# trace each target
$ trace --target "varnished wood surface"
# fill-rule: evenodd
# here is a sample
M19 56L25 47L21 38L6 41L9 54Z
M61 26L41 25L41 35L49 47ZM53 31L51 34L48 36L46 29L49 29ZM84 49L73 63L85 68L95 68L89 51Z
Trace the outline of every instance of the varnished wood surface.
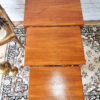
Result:
M73 25L83 25L82 10L81 12L80 0L72 0L74 1L68 0L26 0L26 4L24 18L24 25L27 26L58 26Z
M82 41L81 36L80 29L81 28L73 26L75 27L32 27L27 29L26 34L26 41L25 58L25 65L57 65L70 65L74 64L78 65L79 64L83 64L85 63L83 49L82 45Z
M30 70L30 74L29 91L29 100L84 100L83 97L83 93L81 77L80 68L78 67L69 67L65 66L67 67L31 67Z

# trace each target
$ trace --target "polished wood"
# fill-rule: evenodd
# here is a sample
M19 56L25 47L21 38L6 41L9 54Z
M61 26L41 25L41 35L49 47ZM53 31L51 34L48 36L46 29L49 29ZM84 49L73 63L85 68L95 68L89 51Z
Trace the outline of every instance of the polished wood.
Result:
M80 32L80 28L76 26L77 27L73 26L75 27L33 27L27 28L26 35L26 40L25 61L25 65L57 65L62 65L83 64L85 63L83 49L82 45L82 41Z
M24 25L27 26L59 26L74 25L83 25L82 11L81 10L80 4L80 0L72 0L74 1L68 0L26 0L25 14L24 21Z
M30 74L29 91L29 100L84 100L83 97L83 93L81 77L80 68L78 67L69 67L65 66L67 67L31 67L30 70Z
M97 21L85 21L84 24L87 25L100 25L100 20L95 20Z

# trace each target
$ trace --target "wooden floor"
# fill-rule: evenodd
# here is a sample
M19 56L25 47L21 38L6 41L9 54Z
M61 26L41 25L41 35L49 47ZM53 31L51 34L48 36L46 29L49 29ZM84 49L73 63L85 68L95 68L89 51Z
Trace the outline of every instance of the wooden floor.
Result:
M79 67L69 67L65 66L67 67L31 67L30 70L30 75L29 92L29 100L84 100L83 95L82 85L80 69Z

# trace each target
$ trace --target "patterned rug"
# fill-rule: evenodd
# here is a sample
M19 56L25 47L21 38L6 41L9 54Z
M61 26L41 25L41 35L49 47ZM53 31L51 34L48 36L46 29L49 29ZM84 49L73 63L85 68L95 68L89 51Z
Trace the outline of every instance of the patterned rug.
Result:
M100 26L95 26L87 25L82 28L82 35L84 48L86 61L86 65L79 66L81 67L82 78L84 91L85 99L86 100L100 100ZM12 77L8 75L4 76L1 77L0 92L0 100L28 100L28 92L29 74L29 67L25 66L23 66L24 60L24 51L14 39L13 41L8 43L6 47L6 51L4 59L5 61L9 61L12 65L16 66L19 68L19 72L17 76L16 77ZM14 28L16 34L23 44L25 44L25 31L22 25ZM2 48L3 47L0 47L0 51ZM3 59L1 56L0 59ZM0 52L1 54L1 50Z
M85 100L100 100L100 26L95 26L97 25L93 26L87 25L88 26L84 26L82 29L82 34L84 49L86 61L86 64L82 66L81 67L82 76L83 86L84 90Z

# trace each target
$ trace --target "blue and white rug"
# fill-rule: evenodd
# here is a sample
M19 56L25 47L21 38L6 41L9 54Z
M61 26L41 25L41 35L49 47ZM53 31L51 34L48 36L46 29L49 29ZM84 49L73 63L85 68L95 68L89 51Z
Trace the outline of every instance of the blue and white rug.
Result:
M94 25L96 26L92 26L89 25L85 26L82 28L82 34L84 49L86 61L86 64L82 66L81 65L82 78L84 91L85 99L88 100L100 100L100 26Z
M23 66L24 60L24 52L23 48L21 48L19 44L14 40L13 41L8 43L6 48L5 61L9 61L13 66L17 66L19 68L19 72L16 77L12 77L8 75L7 76L3 76L1 82L1 87L0 85L1 89L0 87L1 91L0 89L1 96L1 100L28 100L28 91L29 75L29 67ZM13 30L15 30L16 34L23 44L25 43L25 34L24 29L21 25L20 27L17 27Z
M84 91L85 99L86 100L100 100L100 26L93 26L87 25L82 28L82 35L84 48L86 61L86 65L79 66L81 67L82 78ZM14 39L13 41L8 43L6 47L6 52L5 57L0 57L0 59L2 59L4 58L4 60L8 61L13 65L18 67L19 68L19 72L17 76L16 77L12 77L8 75L6 76L2 76L0 87L0 100L28 100L28 93L29 75L29 67L25 66L23 66L24 60L24 51L20 46ZM24 45L25 43L25 31L23 27L21 26L19 26L14 29L16 33L16 34L19 38ZM0 50L2 50L2 47L0 47ZM4 51L0 51L0 53L2 52Z

